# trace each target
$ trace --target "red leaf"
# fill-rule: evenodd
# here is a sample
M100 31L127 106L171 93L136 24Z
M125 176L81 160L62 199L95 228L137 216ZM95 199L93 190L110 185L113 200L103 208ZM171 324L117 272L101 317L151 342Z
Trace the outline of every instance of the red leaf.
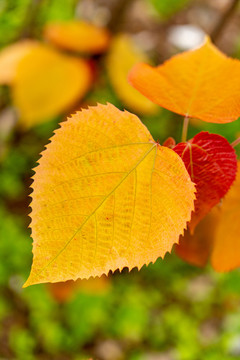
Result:
M199 222L220 200L227 192L235 179L237 170L237 162L235 150L233 148L224 137L216 134L210 134L207 132L201 132L188 142L177 144L173 149L182 159L192 180L196 185L197 195L196 193L195 210L192 214L191 223L188 225L192 233L195 227Z

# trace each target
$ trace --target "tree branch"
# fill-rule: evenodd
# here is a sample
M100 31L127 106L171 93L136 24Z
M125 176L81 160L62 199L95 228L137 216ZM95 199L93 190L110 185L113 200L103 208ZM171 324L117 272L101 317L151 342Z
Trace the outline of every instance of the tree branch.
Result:
M232 0L231 4L230 5L226 11L220 18L216 25L211 34L211 38L214 44L218 40L221 35L223 30L225 26L232 16L237 8L239 4L239 0Z
M118 32L121 27L122 19L124 18L126 11L128 7L132 2L129 0L118 0L118 2L116 2L116 5L112 12L112 16L110 21L108 25L108 27L112 33L114 33Z

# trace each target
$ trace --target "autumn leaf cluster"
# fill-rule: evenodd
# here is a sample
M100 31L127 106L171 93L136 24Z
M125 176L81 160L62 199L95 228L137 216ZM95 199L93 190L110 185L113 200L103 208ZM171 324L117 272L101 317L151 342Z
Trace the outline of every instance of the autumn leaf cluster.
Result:
M33 264L30 276L25 286L45 282L57 282L106 274L117 269L141 267L170 252L174 244L177 254L186 260L197 265L204 265L209 259L216 270L226 271L240 266L238 233L240 168L233 146L222 136L202 131L192 139L175 144L174 140L167 141L162 145L156 142L137 116L126 111L122 112L110 104L100 105L76 113L62 123L43 152L33 178L32 209ZM140 92L140 96L148 98L145 106L154 110L156 104L182 115L186 125L191 117L214 123L227 123L236 120L240 114L240 61L225 57L207 38L205 43L197 49L177 55L156 68L144 63L134 65L128 76L130 83ZM61 47L65 46L65 30L60 28L47 34L53 40L58 31L63 33ZM117 46L124 52L126 44L118 40Z
M158 110L158 106L153 103L128 84L127 77L129 71L135 63L148 60L144 52L136 45L128 34L120 34L112 38L108 30L83 21L71 21L67 22L52 22L45 25L42 35L42 39L37 40L27 39L16 42L3 49L0 53L0 85L10 86L12 102L18 113L21 127L27 129L57 116L67 114L83 103L88 92L93 89L99 77L101 55L104 60L104 65L113 88L121 101L129 108L141 114L155 114ZM119 61L121 57L125 58L123 62Z

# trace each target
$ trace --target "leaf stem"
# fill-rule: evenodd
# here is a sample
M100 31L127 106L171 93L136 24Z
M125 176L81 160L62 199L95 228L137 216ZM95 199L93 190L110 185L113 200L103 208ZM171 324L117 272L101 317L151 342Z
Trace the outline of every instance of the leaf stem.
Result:
M182 132L182 136L181 141L184 142L187 140L187 134L189 122L189 117L186 115L184 118Z
M240 145L240 137L238 138L230 144L232 145L230 146L234 147L238 145L239 143Z

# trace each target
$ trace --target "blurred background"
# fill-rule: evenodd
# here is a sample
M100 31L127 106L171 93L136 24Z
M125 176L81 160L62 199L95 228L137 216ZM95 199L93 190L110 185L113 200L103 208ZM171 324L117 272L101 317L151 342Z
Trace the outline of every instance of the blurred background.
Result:
M222 0L0 0L0 279L0 360L10 359L29 360L85 360L89 359L110 360L220 360L240 359L240 270L218 275L208 265L203 269L186 264L173 253L144 268L139 272L126 270L93 280L62 283L51 285L37 285L23 290L22 286L29 274L32 258L32 244L29 213L31 176L40 154L60 122L66 120L67 115L89 105L109 102L121 109L126 109L137 114L150 131L155 139L161 143L171 135L179 142L181 137L182 118L151 103L129 86L126 79L130 67L140 61L158 64L173 55L201 44L206 33L210 35L215 44L228 55L240 58L240 1ZM222 125L213 124L192 120L190 125L188 139L202 130L223 134L230 142L240 135L240 121Z

